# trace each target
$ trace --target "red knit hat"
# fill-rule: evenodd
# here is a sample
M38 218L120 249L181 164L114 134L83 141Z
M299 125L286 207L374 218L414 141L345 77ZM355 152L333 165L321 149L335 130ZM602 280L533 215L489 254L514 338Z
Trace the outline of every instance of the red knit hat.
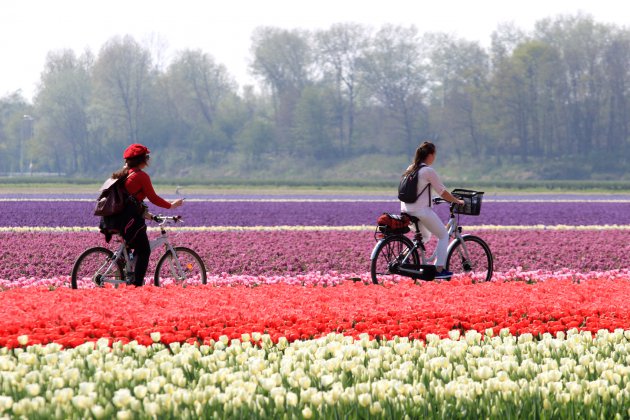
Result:
M150 151L147 147L143 145L138 143L135 143L128 146L124 152L123 157L124 159L128 159L143 155L149 154L151 152Z

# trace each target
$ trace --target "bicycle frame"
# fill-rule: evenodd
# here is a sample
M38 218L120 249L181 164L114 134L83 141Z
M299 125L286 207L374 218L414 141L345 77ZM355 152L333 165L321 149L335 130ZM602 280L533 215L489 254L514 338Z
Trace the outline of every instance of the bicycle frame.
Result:
M108 283L116 285L123 284L132 284L134 277L135 261L131 260L127 245L120 235L118 237L121 243L118 249L114 252L113 256L104 272L109 274L113 269L118 261L122 259L125 263L124 270L124 280L119 280L105 276L101 279L102 283ZM166 253L171 253L171 255L176 255L173 247L170 242L166 231L163 224L160 224L160 236L154 239L149 241L151 252L155 249L164 245ZM178 258L173 258L178 273L182 273L182 268ZM97 272L101 272L100 268Z
M418 221L414 222L416 232L412 241L413 246L408 249L402 260L398 261L399 266L398 270L401 275L410 277L423 275L425 270L430 266L435 271L434 263L437 256L437 250L428 256L422 240L422 235L419 230ZM460 242L465 259L469 259L469 253L465 242L463 238L468 235L461 235L462 228L458 224L457 219L454 213L454 208L451 204L449 219L445 227L446 227L449 237L454 239L449 244L447 254ZM413 255L414 251L418 253L421 267L413 269L402 266L409 263L409 258ZM374 248L371 255L371 261L377 257L378 244L386 238L382 238Z

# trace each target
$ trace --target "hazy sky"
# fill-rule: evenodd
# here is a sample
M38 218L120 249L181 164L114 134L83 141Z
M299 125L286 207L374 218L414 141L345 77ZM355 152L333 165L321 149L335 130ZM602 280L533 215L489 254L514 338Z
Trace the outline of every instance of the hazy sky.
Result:
M175 51L187 48L200 49L212 55L217 62L224 64L240 84L251 83L248 68L252 30L261 25L288 28L324 29L335 23L352 22L378 27L385 23L416 26L420 32L447 32L463 38L489 44L490 35L500 23L510 22L527 31L532 29L535 22L543 18L581 12L592 15L596 21L626 27L630 25L630 6L622 0L478 0L430 0L311 0L193 0L166 1L158 0L0 0L0 97L19 90L30 100L35 91L48 52L68 48L80 54L88 47L95 55L106 41L114 36L129 34L145 46L152 39L154 44L164 44L166 63Z

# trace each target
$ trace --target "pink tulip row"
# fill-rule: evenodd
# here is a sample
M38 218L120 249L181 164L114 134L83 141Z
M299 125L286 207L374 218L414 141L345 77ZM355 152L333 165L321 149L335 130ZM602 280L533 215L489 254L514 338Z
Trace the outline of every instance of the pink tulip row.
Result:
M345 231L294 231L290 230L262 231L200 232L178 232L171 235L172 242L176 245L188 246L198 251L211 275L276 276L293 276L315 272L364 273L369 271L369 255L375 243L371 230ZM539 270L557 272L567 268L584 272L624 269L629 267L626 257L630 251L627 231L616 230L509 230L505 231L481 230L476 233L488 242L495 258L495 271L502 272L517 269L524 272ZM91 246L107 246L100 234L92 232L57 233L53 232L0 232L0 241L3 245L0 255L0 279L38 278L43 279L69 275L74 261L83 250ZM161 251L155 250L149 270L153 269ZM436 244L433 239L429 244L429 250Z
M372 284L369 272L355 273L339 273L331 271L326 273L314 272L296 275L230 275L226 273L208 276L207 284L217 287L252 287L264 285L283 285L312 287L321 286L325 287L336 286L349 282L354 282L368 285ZM578 283L591 280L630 281L630 269L618 270L582 272L574 269L566 269L557 271L541 270L526 271L519 269L512 269L507 271L495 273L492 281L501 282L515 282L536 283L554 280L570 281ZM36 287L41 288L54 289L62 287L70 287L70 275L60 275L47 278L23 277L12 280L0 279L0 290L5 290ZM465 285L472 284L472 280L467 276L457 275L448 283ZM392 286L398 283L412 283L413 281L407 278L401 277L386 286ZM95 286L86 282L80 288L91 288ZM430 282L417 282L420 287ZM174 283L165 282L166 288ZM151 282L147 281L147 287L152 287Z

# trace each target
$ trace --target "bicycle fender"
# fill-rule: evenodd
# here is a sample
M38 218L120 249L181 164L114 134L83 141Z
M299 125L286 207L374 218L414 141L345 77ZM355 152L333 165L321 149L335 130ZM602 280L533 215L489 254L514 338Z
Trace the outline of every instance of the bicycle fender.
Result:
M381 239L380 239L374 247L371 253L370 260L372 260L376 257L377 251L378 250L380 245L385 239L385 238Z
M447 256L451 251L459 242L459 240L453 240L449 245L447 251ZM466 237L472 236L476 236L474 235L468 234L465 234L461 235L462 240Z

